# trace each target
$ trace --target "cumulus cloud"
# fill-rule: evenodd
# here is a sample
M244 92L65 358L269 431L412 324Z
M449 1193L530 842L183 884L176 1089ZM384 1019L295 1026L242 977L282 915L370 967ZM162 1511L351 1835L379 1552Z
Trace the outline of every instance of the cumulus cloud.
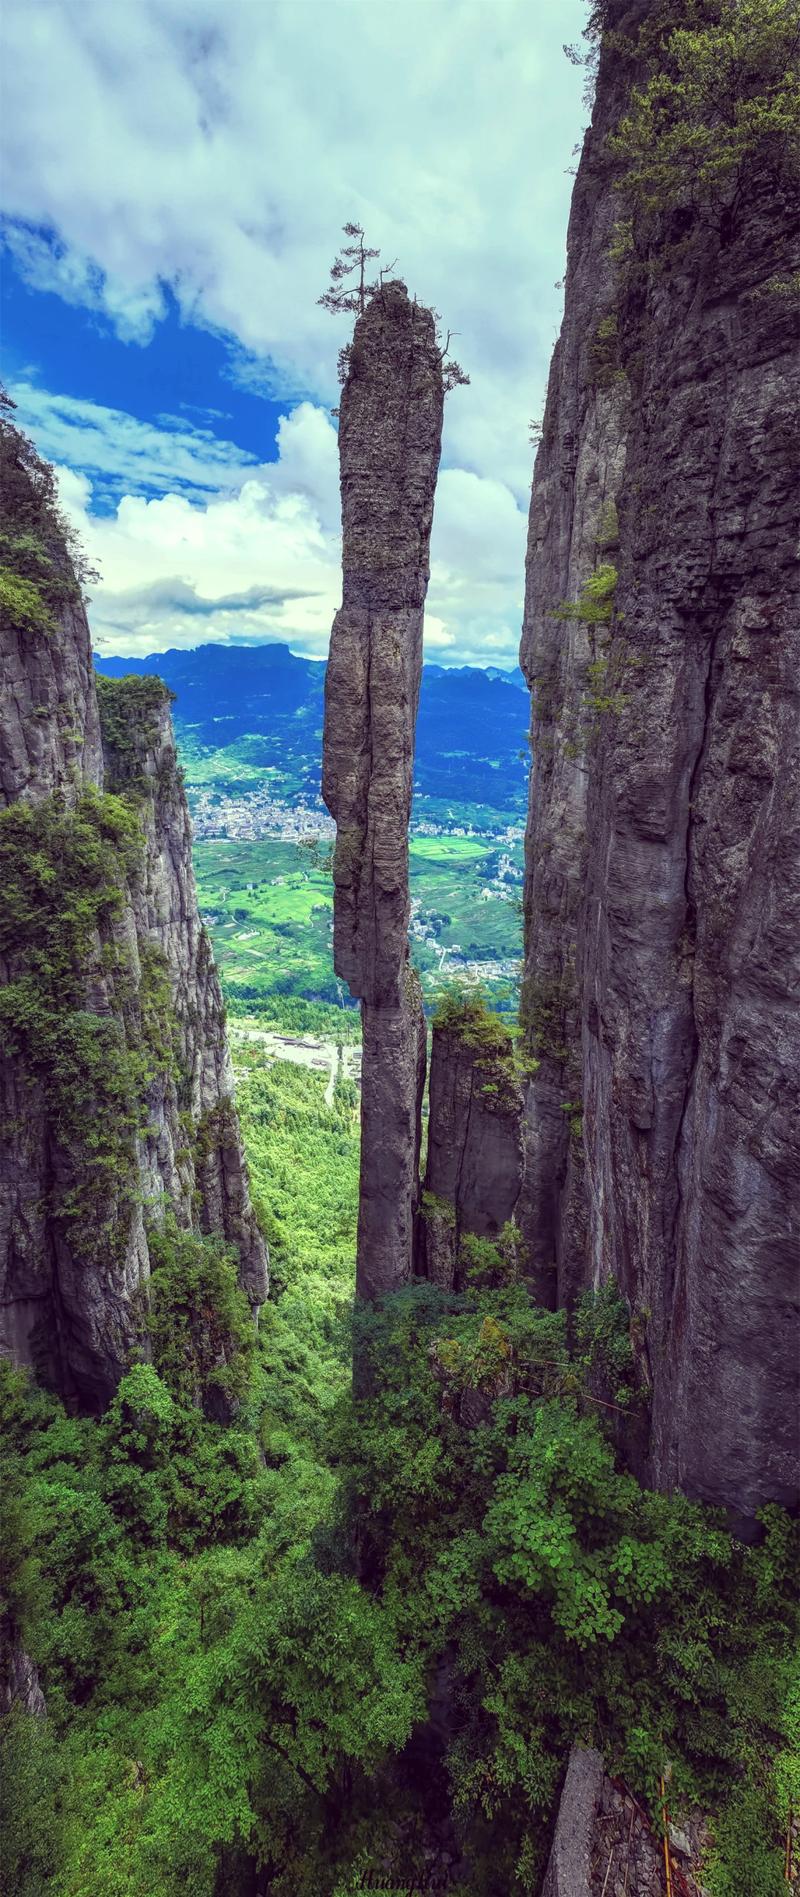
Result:
M279 460L256 468L231 454L225 464L226 487L203 493L203 438L186 437L183 491L122 493L113 510L98 515L90 466L108 467L105 443L122 442L123 456L150 489L160 487L177 438L171 429L159 444L158 431L104 408L94 419L82 403L79 435L96 444L82 472L64 465L59 470L61 498L102 578L93 590L90 619L99 650L132 655L214 639L226 642L280 640L311 656L323 656L341 591L337 439L327 412L303 402L278 424ZM434 522L426 645L431 655L448 662L515 662L526 520L510 490L500 482L451 468L440 475ZM56 434L62 403L42 396L39 413Z
M581 77L561 55L562 40L578 38L586 16L582 0L434 0L405 6L374 0L131 0L119 7L102 0L5 0L0 23L8 72L2 140L6 235L24 277L111 324L131 347L146 345L172 291L184 321L210 327L227 342L229 380L286 400L273 462L263 465L225 436L226 416L199 408L146 423L91 402L18 385L20 420L62 470L62 491L103 574L91 614L102 647L130 654L199 640L285 639L298 650L323 655L339 591L337 440L328 409L337 398L334 363L348 329L316 304L343 222L355 215L418 294L441 310L472 383L448 397L425 636L430 654L447 662L516 661L524 572L525 521L531 470L530 417L539 414L559 310L573 145L582 123Z
M100 0L6 0L2 12L7 87L3 139L6 214L17 261L31 282L106 314L126 340L145 341L163 310L163 285L170 284L186 319L211 325L232 338L231 374L284 392L332 401L336 352L345 332L316 306L342 223L356 215L420 296L442 310L473 381L448 403L445 462L505 482L522 501L530 474L527 420L538 411L560 301L552 280L561 276L570 182L567 171L581 119L581 77L562 57L562 40L579 36L586 12L580 0L445 0L405 6L374 0L130 0L122 7Z
M317 509L305 494L280 491L280 467L244 478L236 492L201 498L171 492L151 499L136 494L122 497L113 515L97 516L92 510L91 483L67 470L59 470L61 498L102 578L93 590L90 612L94 641L101 651L137 655L172 646L190 646L209 640L233 642L279 639L302 651L321 653L339 593L339 550L336 535L325 532Z

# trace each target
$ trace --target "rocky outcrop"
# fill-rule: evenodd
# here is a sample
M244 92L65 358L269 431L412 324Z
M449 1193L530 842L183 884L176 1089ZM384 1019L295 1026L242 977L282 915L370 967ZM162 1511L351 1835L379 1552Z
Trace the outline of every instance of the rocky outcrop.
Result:
M19 1637L14 1636L5 1651L0 1643L0 1714L7 1714L16 1706L26 1715L36 1718L44 1717L47 1709L37 1667L24 1647Z
M151 1098L148 1124L140 1155L147 1204L178 1209L180 1224L220 1236L238 1248L240 1282L253 1307L263 1302L267 1294L266 1251L250 1200L243 1146L233 1099L233 1076L223 1003L208 934L200 919L192 859L191 823L176 754L168 691L158 679L133 677L119 681L98 678L106 789L135 797L145 840L144 874L132 884L131 897L137 939L160 966L169 991L168 1004L174 1043L174 1071L160 1099Z
M467 1234L495 1240L516 1214L523 1177L522 1126L523 1090L515 1067L511 1037L501 1022L465 1000L449 1022L434 1025L430 1071L428 1151L420 1228L419 1273L446 1288L459 1287L463 1271L460 1240Z
M32 535L3 522L3 546L11 549L0 619L0 665L6 685L0 729L0 775L7 804L0 814L0 861L5 899L0 924L0 1118L0 1351L34 1367L69 1399L92 1409L106 1403L136 1347L146 1349L142 1323L149 1265L148 1232L170 1213L181 1229L217 1232L238 1247L241 1282L254 1306L266 1295L266 1252L249 1199L218 980L197 908L188 813L175 754L167 692L158 680L102 681L103 739L83 606L63 548L34 555L45 576L44 591L13 568L17 549L29 560Z
M611 1779L598 1750L576 1745L571 1750L557 1810L554 1836L540 1897L661 1897L665 1887L665 1841L659 1809L652 1819L619 1779ZM693 1812L679 1828L669 1824L666 1842L673 1888L684 1897L703 1897L702 1861L709 1844L708 1827L699 1813Z
M417 1212L421 1117L426 1068L426 1028L418 977L408 962L403 973L403 992L399 1004L380 1007L362 1003L361 1154L357 1256L358 1264L357 1286L360 1297L375 1298L407 1281L412 1273Z
M357 1281L359 1294L370 1298L411 1276L416 1205L425 1032L419 990L408 963L408 843L415 727L421 674L423 610L429 574L429 546L443 414L443 373L433 314L411 302L403 284L383 285L356 323L341 404L339 432L343 531L343 600L332 629L325 693L322 794L338 826L334 859L334 959L337 972L363 1004L362 1149Z
M35 634L5 613L0 661L0 808L22 797L38 801L57 789L70 802L82 783L99 783L102 775L99 724L96 700L91 686L92 668L90 636L85 609L79 598L62 606L59 632Z
M592 1842L603 1788L604 1772L602 1756L596 1750L576 1746L572 1750L558 1808L555 1832L541 1897L593 1897L592 1865Z
M621 279L608 252L621 205L606 140L636 69L610 51L601 58L595 113L575 186L563 330L554 356L532 499L522 660L533 691L533 768L527 848L525 1030L540 1067L529 1088L524 1226L557 1299L568 1302L580 1284L616 1277L645 1331L653 1401L648 1476L752 1516L765 1500L798 1499L797 1303L800 1280L800 1132L795 1089L800 1043L800 769L796 426L799 369L792 273L797 271L797 209L789 189L753 173L730 214L677 211L634 231L634 264ZM561 1102L583 1111L583 1145L570 1141ZM618 6L619 24L636 26L642 8Z

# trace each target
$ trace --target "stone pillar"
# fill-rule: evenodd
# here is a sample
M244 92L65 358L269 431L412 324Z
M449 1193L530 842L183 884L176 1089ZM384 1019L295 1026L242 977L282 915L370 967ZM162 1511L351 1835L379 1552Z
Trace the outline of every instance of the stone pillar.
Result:
M343 602L333 624L326 682L322 789L338 828L334 858L334 964L361 1003L364 1034L361 1179L357 1276L357 1293L369 1299L404 1282L411 1276L417 1199L421 1093L424 1076L424 1024L419 987L408 965L408 844L415 730L422 662L423 609L429 574L429 547L443 414L443 376L433 314L411 302L404 284L392 281L375 294L356 326L341 403L339 440L343 528Z

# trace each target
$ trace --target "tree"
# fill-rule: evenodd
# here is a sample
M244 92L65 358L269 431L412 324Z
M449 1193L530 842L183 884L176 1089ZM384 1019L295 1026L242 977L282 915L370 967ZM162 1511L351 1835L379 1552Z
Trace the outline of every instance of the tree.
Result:
M343 228L344 235L351 241L341 248L331 267L329 288L318 298L318 304L336 315L341 312L363 315L369 299L380 291L384 278L395 265L382 269L372 281L367 280L368 264L380 256L380 249L366 246L363 226L349 221ZM459 363L448 355L451 332L448 331L444 345L440 350L445 393L457 386L469 384L470 379ZM350 347L349 343L340 350L338 360L338 379L344 385L348 372ZM439 312L433 311L439 341ZM330 412L337 416L338 408Z
M461 365L456 359L449 356L449 348L452 332L448 329L444 345L440 352L440 358L442 366L444 390L445 394L457 386L466 386L470 384L470 378ZM438 337L438 326L440 319L437 312L434 312L437 323L437 339Z
M318 303L332 313L345 312L364 314L367 300L380 287L380 277L372 282L367 282L367 268L369 263L380 255L380 249L366 246L364 229L358 223L348 222L343 228L344 235L352 241L341 248L331 267L329 288L318 298ZM350 281L357 275L357 284Z

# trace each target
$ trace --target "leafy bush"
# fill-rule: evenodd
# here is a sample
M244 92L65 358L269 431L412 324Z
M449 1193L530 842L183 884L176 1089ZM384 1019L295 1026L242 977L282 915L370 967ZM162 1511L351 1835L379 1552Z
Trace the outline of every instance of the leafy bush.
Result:
M590 574L581 587L577 602L562 601L552 616L560 620L575 621L590 627L607 624L611 620L618 575L616 567L611 563L603 562Z
M604 1428L605 1405L594 1396L598 1366L623 1385L631 1361L625 1309L612 1287L580 1308L573 1352L567 1350L563 1315L538 1312L518 1289L444 1299L427 1288L400 1294L383 1309L362 1319L376 1356L369 1404L357 1405L347 1451L368 1574L395 1616L399 1637L427 1654L456 1653L458 1734L449 1751L454 1802L473 1838L488 1823L508 1880L522 1861L540 1862L524 1810L547 1812L566 1747L575 1738L596 1742L642 1795L654 1797L665 1757L672 1761L676 1793L725 1812L741 1775L762 1801L778 1733L792 1734L791 1643L799 1628L790 1547L797 1547L797 1529L777 1510L765 1510L761 1546L746 1548L732 1540L721 1514L685 1500L649 1493L618 1468ZM466 1386L489 1388L502 1356L501 1392L476 1428L465 1428L451 1394ZM766 1792L764 1862L776 1866L778 1787ZM720 1824L719 1861L734 1866L737 1857ZM483 1339L494 1353L494 1370L481 1347Z
M23 632L32 630L48 634L56 630L56 614L63 605L80 600L82 583L95 577L84 556L77 536L59 506L54 467L39 456L33 444L10 419L15 405L0 386L0 607Z
M4 566L0 566L0 612L23 631L33 631L48 635L56 630L56 622L44 599L40 590L33 581Z
M800 6L797 0L697 0L689 9L669 3L653 9L636 46L627 49L648 68L645 82L635 87L610 146L623 167L621 190L633 204L651 212L662 212L677 204L730 204L746 166L757 163L763 172L796 177L800 155Z
M238 1284L236 1251L216 1239L179 1231L171 1220L162 1231L152 1231L149 1240L151 1274L148 1290L148 1327L156 1368L175 1399L184 1405L198 1405L208 1415L224 1421L247 1393L255 1336L249 1304Z

